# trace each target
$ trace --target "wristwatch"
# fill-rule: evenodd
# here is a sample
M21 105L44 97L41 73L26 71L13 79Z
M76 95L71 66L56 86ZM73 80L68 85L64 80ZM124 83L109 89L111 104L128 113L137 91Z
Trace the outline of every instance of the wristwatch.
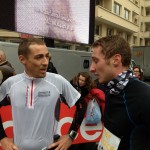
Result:
M71 130L68 134L72 141L76 138L77 132L73 130Z

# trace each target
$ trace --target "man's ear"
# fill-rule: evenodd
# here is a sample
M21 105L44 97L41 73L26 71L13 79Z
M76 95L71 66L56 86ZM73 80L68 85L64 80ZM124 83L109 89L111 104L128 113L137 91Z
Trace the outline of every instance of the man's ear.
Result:
M23 55L19 55L19 59L22 64L25 64L26 60L26 59Z
M112 62L114 66L117 66L121 64L121 55L119 54L115 54L113 57L113 62Z

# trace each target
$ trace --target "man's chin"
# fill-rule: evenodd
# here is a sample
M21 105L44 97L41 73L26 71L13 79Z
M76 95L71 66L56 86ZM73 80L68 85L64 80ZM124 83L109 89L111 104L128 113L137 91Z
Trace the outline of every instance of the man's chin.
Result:
M44 74L40 74L39 73L38 78L42 78L46 77L46 73Z
M99 83L103 84L107 83L101 78L98 79Z

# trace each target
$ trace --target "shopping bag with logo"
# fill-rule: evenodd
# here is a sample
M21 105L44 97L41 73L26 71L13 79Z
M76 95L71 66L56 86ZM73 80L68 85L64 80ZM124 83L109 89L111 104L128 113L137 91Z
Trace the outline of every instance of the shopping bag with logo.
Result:
M86 124L98 124L101 120L101 113L99 105L96 98L93 98L93 99L89 101L87 108L86 117Z

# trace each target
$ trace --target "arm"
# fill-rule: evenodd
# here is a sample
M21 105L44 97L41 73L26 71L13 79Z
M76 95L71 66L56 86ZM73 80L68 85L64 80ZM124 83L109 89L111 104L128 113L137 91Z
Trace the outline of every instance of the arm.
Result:
M0 142L3 138L7 137L6 136L2 123L1 114L0 117Z
M86 103L82 97L80 97L76 103L75 106L76 104L76 110L74 116L74 118L70 127L69 132L68 134L61 137L60 138L58 141L58 142L52 144L52 146L51 144L49 148L55 147L56 145L57 149L56 150L64 149L67 150L71 145L76 136L76 132L77 132L82 122L86 111L86 107L87 107Z
M77 101L75 105L76 105L76 109L73 121L69 130L70 133L72 130L76 132L77 132L82 122L86 111L87 105L85 101L81 96L78 101Z
M13 139L7 137L7 136L3 127L1 116L0 114L0 140L1 146L3 150L18 150L18 148L14 145L13 140ZM3 99L0 103L0 107L10 105L10 102L6 96L4 99L4 101Z
M0 114L0 140L1 140L6 137L7 137L4 130L2 123L2 119ZM7 98L6 96L0 103L0 108L3 106L10 105L10 102Z

